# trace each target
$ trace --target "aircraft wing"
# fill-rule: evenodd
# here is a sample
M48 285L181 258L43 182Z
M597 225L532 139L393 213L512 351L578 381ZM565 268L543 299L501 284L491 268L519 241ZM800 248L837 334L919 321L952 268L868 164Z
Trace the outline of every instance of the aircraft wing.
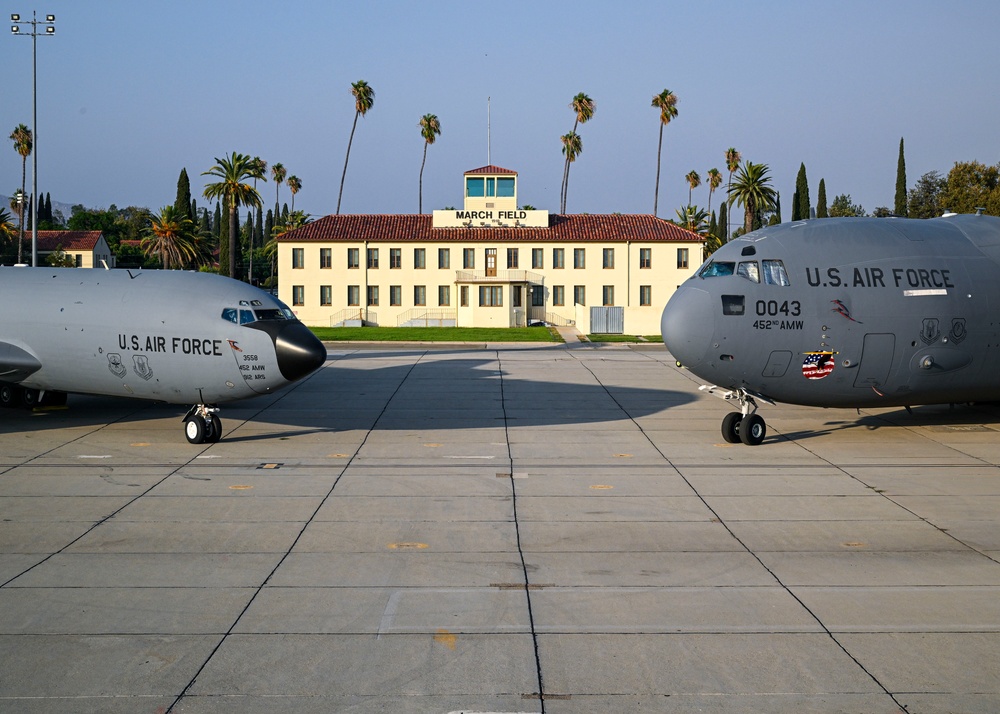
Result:
M33 355L22 348L6 342L0 341L0 381L16 383L21 381L41 368L41 364Z

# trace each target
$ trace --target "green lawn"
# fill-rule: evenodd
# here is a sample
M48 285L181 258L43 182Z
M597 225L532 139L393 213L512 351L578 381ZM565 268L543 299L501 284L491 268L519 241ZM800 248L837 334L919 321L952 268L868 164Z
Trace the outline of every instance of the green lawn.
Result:
M662 343L662 336L658 335L646 336L641 337L632 335L606 334L591 334L587 336L591 342L622 343Z
M542 327L518 328L478 328L444 327L310 327L316 336L323 341L434 342L440 341L447 342L561 342L557 332L553 329Z

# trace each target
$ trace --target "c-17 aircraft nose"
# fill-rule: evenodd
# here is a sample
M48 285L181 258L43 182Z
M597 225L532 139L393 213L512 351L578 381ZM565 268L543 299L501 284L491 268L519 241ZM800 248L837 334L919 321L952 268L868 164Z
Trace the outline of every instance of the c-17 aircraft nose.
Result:
M274 337L277 362L282 376L289 381L295 381L307 375L323 365L327 357L326 349L320 340L303 324L297 321L289 321L283 325Z
M682 285L673 295L664 309L661 319L661 333L664 343L676 360L686 367L693 369L699 365L710 347L714 332L715 315L712 306L713 302L710 294L699 288Z

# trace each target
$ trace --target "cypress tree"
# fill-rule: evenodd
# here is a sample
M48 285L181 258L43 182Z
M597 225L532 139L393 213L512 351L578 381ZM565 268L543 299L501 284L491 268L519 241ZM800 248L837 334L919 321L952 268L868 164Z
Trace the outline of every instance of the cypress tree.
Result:
M188 218L194 221L195 216L191 213L191 203L192 199L191 195L189 179L185 168L182 168L177 183L176 195L174 204L174 208L179 214Z
M799 208L798 191L794 191L792 199L792 209L791 220L794 222L802 219Z
M53 214L52 210L51 197L49 192L46 192L44 207L43 212L44 213L43 220L51 224L53 220Z
M904 141L901 137L899 147L894 207L894 214L905 218L908 214L907 207L907 199L906 178L904 152Z
M212 232L217 242L220 236L221 224L221 210L220 203L217 201L214 214L214 219L212 225Z
M808 185L805 166L802 162L796 180L796 195L799 219L804 220L810 218L810 205Z
M274 221L274 217L272 211L269 209L266 215L264 231L265 239L266 241L270 241L270 240L273 235Z
M724 200L719 210L719 219L718 223L719 229L719 235L721 243L725 243L729 241L728 230L728 204Z
M200 227L200 232L203 236L207 237L212 236L211 227L208 210L202 212L201 216Z
M817 200L816 215L817 218L825 218L829 217L825 183L825 179L821 179L819 183Z
M197 222L199 219L199 215L197 207L196 199L192 198L191 205L191 209L190 207L191 212L192 220Z
M715 211L712 211L709 227L709 234L718 238L718 228Z
M257 207L256 217L254 239L254 245L259 247L263 245L264 241L264 231L262 211L262 206Z

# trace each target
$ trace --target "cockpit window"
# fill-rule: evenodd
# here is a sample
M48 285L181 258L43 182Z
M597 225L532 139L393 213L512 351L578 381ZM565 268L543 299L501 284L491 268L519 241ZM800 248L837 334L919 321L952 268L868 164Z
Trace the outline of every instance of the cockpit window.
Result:
M274 298L275 302L279 305L279 307L284 314L285 315L285 319L294 320L296 319L294 312L284 303L280 299Z
M789 286L790 284L789 280L782 261L780 260L763 260L762 265L765 283L770 285Z
M747 261L743 262L740 262L737 269L737 275L746 279L754 283L760 283L760 278L758 264L756 261Z
M240 314L240 324L242 325L249 324L255 321L255 317L252 310L241 309L239 312Z
M234 323L238 323L238 311L234 308L224 308L221 315L222 319Z
M699 277L704 278L727 276L733 275L735 267L735 262L730 262L712 261L705 266L699 273Z
M285 314L280 309L274 308L266 308L264 309L258 309L254 310L257 320L285 320L286 318Z

